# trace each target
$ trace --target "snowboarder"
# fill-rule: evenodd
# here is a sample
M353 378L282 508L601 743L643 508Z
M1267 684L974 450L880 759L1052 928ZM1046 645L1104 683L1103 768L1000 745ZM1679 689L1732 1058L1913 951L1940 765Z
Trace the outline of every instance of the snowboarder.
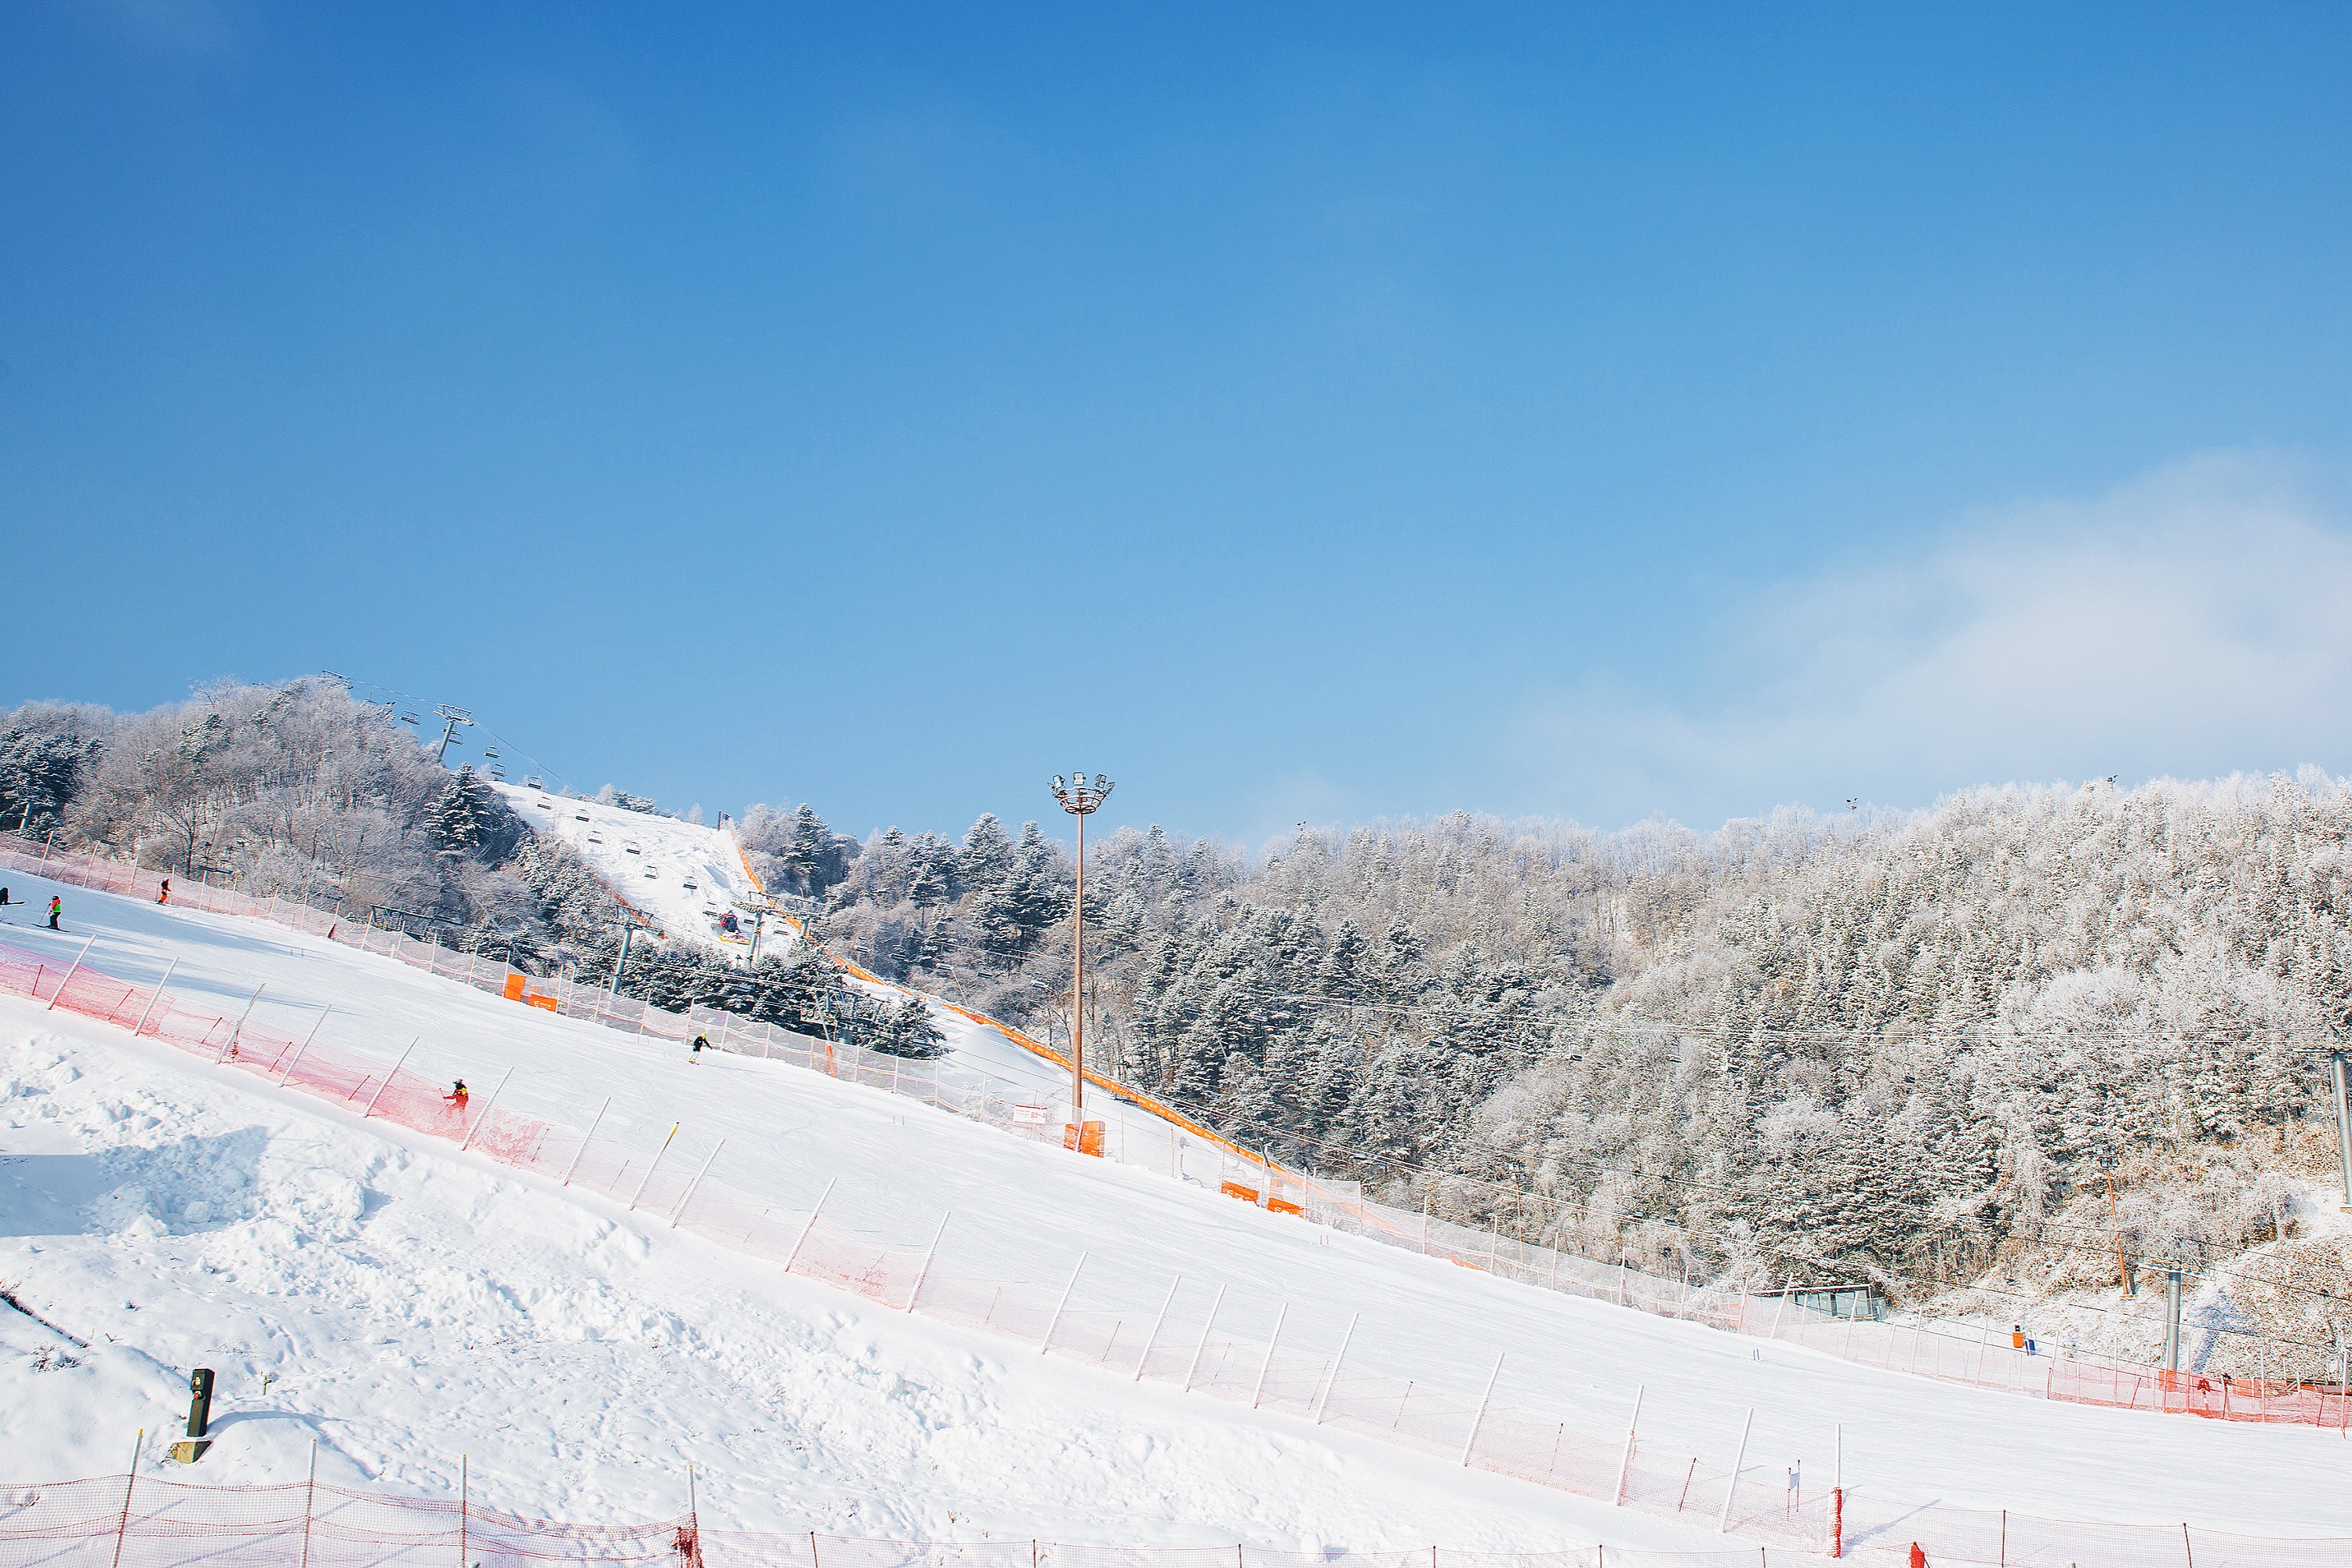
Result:
M161 882L158 900L158 904L168 904L171 889L171 882L169 878L163 878Z
M469 1092L464 1080L460 1078L455 1080L452 1092L444 1098L446 1102L460 1108L464 1107L468 1101Z
M61 930L60 922L61 915L61 898L54 895L49 903L47 928L53 930Z

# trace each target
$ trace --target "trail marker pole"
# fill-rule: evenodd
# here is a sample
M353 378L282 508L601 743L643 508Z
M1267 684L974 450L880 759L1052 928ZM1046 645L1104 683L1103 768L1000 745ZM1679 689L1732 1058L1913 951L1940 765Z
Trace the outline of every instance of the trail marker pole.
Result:
M1271 1364L1278 1346L1279 1337L1286 1317L1287 1304L1286 1300L1278 1309L1276 1322L1253 1392L1251 1409L1258 1409L1265 1382L1270 1372Z
M1470 1464L1475 1441L1504 1361L1504 1354L1498 1353L1496 1363L1484 1391L1463 1450L1462 1466L1466 1468Z
M567 1169L562 1185L568 1186L584 1153L611 1102L611 1099L608 1095L600 1107L583 1142Z
M1199 1362L1204 1351L1213 1327L1214 1319L1220 1308L1226 1287L1221 1283L1213 1302L1212 1308L1188 1367L1182 1391L1189 1393L1193 1382Z
M506 1069L486 1102L483 1110L472 1121L460 1146L460 1152L466 1152L486 1121L506 1084L511 1077L513 1069L510 1066Z
M363 1112L362 1121L370 1118L376 1104L390 1083L421 1039L420 1036L412 1039L411 1047L405 1048L391 1070L378 1086Z
M647 1169L628 1207L628 1211L633 1213L646 1192L655 1173L681 1124L675 1122Z
M1829 1555L1833 1558L1843 1558L1843 1423L1834 1424L1833 1486L1831 1522L1831 1539Z
M824 1204L829 1196L837 1178L829 1178L803 1228L797 1237L783 1266L783 1271L789 1274L816 1223Z
M1732 1508L1753 1416L1753 1407L1748 1407L1745 1416L1732 1469L1727 1483L1727 1491L1718 1522L1718 1533L1728 1533Z
M1316 1401L1312 1415L1313 1424L1320 1426L1328 1398L1334 1388L1360 1314L1351 1314L1338 1353Z
M1637 1384L1636 1394L1622 1451L1620 1469L1612 1498L1612 1506L1622 1506L1630 1475L1630 1466L1634 1451L1639 1415L1645 1391L1645 1385Z
M1056 1306L1041 1345L1040 1355L1045 1355L1050 1348L1052 1339L1087 1259L1087 1254L1082 1251Z
M935 1258L945 1230L952 1217L952 1209L945 1212L926 1252L909 1297L906 1310L910 1314L915 1310L920 1291Z
M95 932L85 942L60 984L45 1011L54 1010L87 953L95 940Z
M1156 1316L1144 1345L1133 1380L1139 1382L1160 1331L1164 1322L1168 1311L1181 1284L1181 1273L1174 1277L1169 1292Z
M164 989L176 967L177 960L176 954L167 965L166 972L157 984L133 1030L134 1038L139 1037L157 1004L162 1000Z

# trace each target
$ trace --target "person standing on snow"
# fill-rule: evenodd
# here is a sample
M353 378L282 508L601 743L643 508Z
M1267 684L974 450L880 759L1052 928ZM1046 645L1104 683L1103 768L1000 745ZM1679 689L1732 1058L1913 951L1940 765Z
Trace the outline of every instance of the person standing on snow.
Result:
M171 889L171 881L169 878L163 878L161 882L158 900L158 904L168 904Z
M47 926L53 931L61 930L60 922L61 913L61 898L53 895L49 904Z

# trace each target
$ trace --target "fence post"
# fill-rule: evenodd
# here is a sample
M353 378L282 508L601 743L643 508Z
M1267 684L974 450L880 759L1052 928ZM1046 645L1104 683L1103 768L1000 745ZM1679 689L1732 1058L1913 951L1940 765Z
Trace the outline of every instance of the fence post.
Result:
M1251 1407L1254 1411L1259 1407L1264 1386L1270 1371L1272 1361L1278 1346L1280 1333L1286 1319L1287 1301L1278 1308L1276 1323L1253 1393Z
M318 1440L314 1436L306 1487L302 1544L299 1568L308 1568L313 1511Z
M1068 1300L1087 1260L1087 1254L1081 1251L1076 1264L1054 1312L1041 1344L1040 1354L1045 1355L1050 1348L1051 1341Z
M420 1036L413 1038L409 1047L405 1048L392 1068L378 1086L363 1112L363 1121L371 1117L375 1105L394 1078L421 1039Z
M167 965L166 973L158 982L147 1005L143 1010L133 1031L134 1039L140 1037L156 1005L162 999L164 988L176 967L177 959L175 955Z
M1475 1441L1504 1361L1504 1354L1498 1353L1496 1363L1486 1386L1473 1420L1463 1451L1462 1465L1466 1468L1471 1461Z
M726 1142L722 1137L719 1142L691 1180L668 1220L670 1228L676 1228L700 1182Z
M257 985L233 1030L232 1035L216 1059L216 1064L223 1062L234 1052L241 1037L242 1027L248 1019L260 994L266 987L266 982Z
M1214 1319L1221 1305L1226 1287L1221 1283L1213 1302L1212 1308L1188 1367L1186 1378L1182 1386L1184 1392L1189 1393L1193 1382L1199 1362L1204 1351L1213 1327Z
M134 1445L134 1455L130 1473L126 1479L125 1497L118 1527L118 1533L113 1556L113 1568L120 1568L126 1539L137 1466L143 1447L143 1427L138 1433Z
M952 1209L943 1213L942 1218L927 1250L909 1297L906 1310L910 1315L915 1310L921 1290L946 1228L952 1216Z
M332 1010L331 1005L322 1008L312 1027L281 1072L279 1082L282 1086L290 1080L291 1072L322 1026L324 1019Z
M652 1177L682 1123L675 1122L647 1169L628 1207L628 1212L633 1213L648 1187Z
M1181 1276L1180 1272L1173 1278L1170 1290L1155 1318L1144 1345L1133 1380L1139 1382L1168 1311L1181 1284Z
M1745 1448L1752 1424L1753 1407L1748 1407L1745 1416L1732 1469L1727 1483L1727 1491L1718 1522L1718 1533L1727 1533L1732 1509L1740 1470L1744 1463Z
M510 1066L502 1075L485 1104L483 1110L477 1116L469 1126L460 1146L460 1153L469 1149L473 1138L487 1120L505 1085L511 1077L513 1069Z
M95 940L95 932L86 942L64 977L46 1010L54 1010L68 984Z
M826 1184L788 1256L783 1266L783 1271L789 1274L806 1240L813 1230L824 1204L829 1196L837 1178L829 1177Z
M1621 1459L1621 1466L1612 1498L1612 1506L1622 1506L1627 1489L1631 1462L1634 1450L1639 1415L1646 1386L1638 1384Z
M600 1107L580 1148L568 1166L562 1185L568 1186L604 1115L609 1108L612 1099L608 1095Z
M1343 1334L1341 1344L1316 1402L1312 1415L1314 1425L1321 1425L1324 1410L1340 1371L1360 1314L1353 1313Z

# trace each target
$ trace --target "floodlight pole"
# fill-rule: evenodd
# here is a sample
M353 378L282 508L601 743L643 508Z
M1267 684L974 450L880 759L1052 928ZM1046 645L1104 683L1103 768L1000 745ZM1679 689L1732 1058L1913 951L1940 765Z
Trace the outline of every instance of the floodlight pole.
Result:
M1081 1145L1085 1138L1083 1037L1085 1001L1084 842L1085 822L1111 794L1115 784L1098 773L1090 783L1083 773L1074 773L1068 783L1056 774L1050 788L1064 809L1076 818L1077 867L1075 916L1072 1051L1072 1121Z
M2352 1212L2352 1094L2347 1094L2347 1062L2346 1051L2339 1049L2331 1053L2332 1087L2338 1130L2339 1161L2346 1185L2346 1194L2341 1209L2345 1212Z

